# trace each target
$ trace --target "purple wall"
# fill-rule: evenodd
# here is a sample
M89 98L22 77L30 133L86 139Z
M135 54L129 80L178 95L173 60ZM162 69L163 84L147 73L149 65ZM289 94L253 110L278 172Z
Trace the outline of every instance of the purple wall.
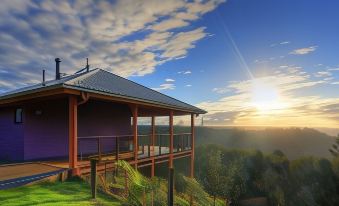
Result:
M56 158L54 157L64 158L68 157L68 99L61 99L59 100L53 100L32 104L26 106L26 115L24 141L24 154L25 160L41 159ZM93 101L91 100L86 103L78 107L78 137L89 136L101 136L122 135L131 134L131 130L130 111L128 105L115 104L107 102ZM97 145L95 141L91 140L80 140L78 146L78 154L87 154L97 152ZM102 140L102 152L114 151L115 147L115 139ZM36 111L41 111L40 115L36 115Z
M52 100L26 105L25 111L26 117L24 133L24 159L27 160L38 159L42 159L54 157L63 157L68 156L68 101L65 97L65 99ZM37 113L41 112L41 114Z
M15 108L0 108L0 160L5 159L15 161L56 158L68 158L68 98L63 99L49 100L41 102L28 104L24 106L24 122L21 124L14 124L14 114ZM127 105L90 100L86 103L78 107L78 136L100 136L127 135L131 134L131 112ZM87 141L79 140L78 153L87 154L97 152L97 147L96 142L92 140ZM102 140L102 151L106 152L115 150L115 139ZM121 147L128 147L128 142L121 141Z
M24 128L23 124L18 124L14 123L15 121L14 116L15 118L15 108L0 108L0 162L1 160L10 161L19 161L23 159L23 134ZM25 121L25 115L23 115L23 121Z
M129 107L126 105L107 102L95 101L90 101L78 107L78 137L93 136L108 136L127 135L131 134L131 113ZM88 154L97 152L97 145L95 140L80 140L78 147L78 154ZM101 144L101 148L102 152L113 152L115 149L115 138L108 138L106 139L102 139ZM127 147L128 141L120 141L121 146Z

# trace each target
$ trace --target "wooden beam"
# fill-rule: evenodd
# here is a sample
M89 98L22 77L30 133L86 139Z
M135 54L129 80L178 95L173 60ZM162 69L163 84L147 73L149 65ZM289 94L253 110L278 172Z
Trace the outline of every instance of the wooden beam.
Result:
M152 158L151 172L151 177L154 177L155 175L155 160L156 159Z
M152 142L151 140L152 150L152 155L153 157L155 153L154 148L156 140L156 136L155 135L156 131L155 124L155 116L152 116L151 123L151 131L152 129L151 133L152 139L151 138Z
M137 168L138 152L139 147L138 144L138 130L137 126L138 112L138 106L136 105L134 105L130 108L132 108L133 122L132 120L133 124L133 142L134 156L135 164L135 168Z
M77 160L77 148L78 144L77 139L78 134L77 133L77 97L72 95L73 96L69 96L69 168L73 169L72 170L72 174L75 175L79 175L79 172L77 168L78 165Z
M173 136L174 138L173 131L173 111L170 111L169 122L169 129L170 139L170 143L169 154L170 152L169 161L169 167L172 168L173 168Z
M195 147L195 133L194 126L195 114L192 113L191 116L191 151L192 149L191 158L190 173L190 177L193 178L194 176L194 163Z

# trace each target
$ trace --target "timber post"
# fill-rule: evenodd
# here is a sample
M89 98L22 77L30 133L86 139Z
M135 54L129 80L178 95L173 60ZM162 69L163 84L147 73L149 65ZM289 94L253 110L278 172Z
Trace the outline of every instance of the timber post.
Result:
M96 198L97 188L96 176L97 170L97 160L93 159L90 160L91 166L91 186L92 198L94 199Z
M173 206L174 198L173 199L174 193L174 168L169 168L168 185L168 206Z
M77 167L78 163L77 163L78 143L78 125L77 121L78 109L78 102L77 97L72 95L73 96L69 96L69 129L69 167L72 171L71 170L72 175L79 175L79 171Z
M169 119L169 131L170 137L169 154L170 152L169 157L169 167L172 168L173 168L173 131L174 133L173 128L173 112L171 109Z

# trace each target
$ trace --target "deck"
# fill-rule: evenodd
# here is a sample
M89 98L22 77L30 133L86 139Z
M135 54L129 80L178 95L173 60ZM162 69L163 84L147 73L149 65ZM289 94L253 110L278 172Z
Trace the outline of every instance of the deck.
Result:
M6 189L26 184L35 181L49 177L63 172L67 170L67 168L57 167L53 165L50 165L42 163L22 163L18 164L14 164L2 165L0 167L0 189Z
M157 164L169 161L169 147L159 147L155 146L149 149L145 146L145 147L140 149L138 155L138 168L149 166L154 162L154 164ZM103 154L100 159L97 169L99 173L104 171L111 170L115 168L116 156L115 154ZM78 164L78 168L80 168L80 175L88 175L90 171L90 163L89 159L80 159L79 157ZM70 168L68 160L62 160L60 161L47 161L43 162L44 164L66 169ZM135 164L134 156L134 152L124 152L119 154L118 159L127 161L131 164ZM183 150L178 150L180 149L174 151L174 159L189 156L191 155L191 151L189 147L188 147Z

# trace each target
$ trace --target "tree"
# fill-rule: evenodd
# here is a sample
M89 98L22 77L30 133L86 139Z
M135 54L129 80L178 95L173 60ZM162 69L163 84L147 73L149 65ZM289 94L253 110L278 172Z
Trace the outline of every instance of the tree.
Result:
M338 135L338 139L337 137L336 142L331 146L333 147L329 149L329 150L333 156L338 157L339 155L339 133Z
M208 152L210 153L206 153L207 158L206 167L206 171L201 178L206 190L209 194L213 196L214 204L215 206L215 202L217 195L221 194L221 187L222 183L221 178L222 172L221 155L221 151L219 150L212 150Z

